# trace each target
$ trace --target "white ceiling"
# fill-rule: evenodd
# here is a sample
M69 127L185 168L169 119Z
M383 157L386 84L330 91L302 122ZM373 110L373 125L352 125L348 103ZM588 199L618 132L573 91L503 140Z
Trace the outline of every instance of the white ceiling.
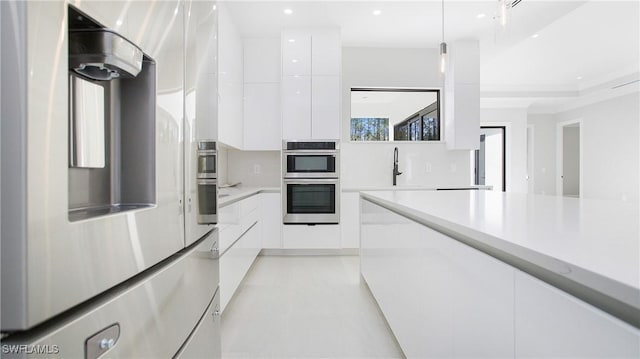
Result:
M445 0L445 40L450 43L457 39L473 37L480 40L481 56L481 83L483 92L490 91L495 92L486 103L500 103L500 93L519 92L518 98L510 99L509 106L556 105L576 97L580 91L615 78L640 73L640 0L607 0L577 1L523 0L510 11L506 29L501 28L497 19L499 1L493 0ZM406 48L436 48L442 40L441 0L406 1L254 1L226 0L226 5L243 37L278 37L282 28L336 26L341 28L343 46ZM292 9L294 14L286 15L282 12L286 8ZM372 14L373 10L381 10L379 17ZM477 18L477 14L485 14L485 18Z

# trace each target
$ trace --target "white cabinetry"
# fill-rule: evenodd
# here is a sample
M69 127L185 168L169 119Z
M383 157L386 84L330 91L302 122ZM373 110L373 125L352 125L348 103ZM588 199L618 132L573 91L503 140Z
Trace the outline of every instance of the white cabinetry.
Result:
M283 31L281 35L282 57L282 85L283 106L282 110L283 132L283 139L338 139L340 131L341 93L341 44L339 31L334 29L310 30L291 30Z
M244 144L243 149L248 150L280 150L282 145L281 138L280 94L280 87L279 83L244 83Z
M242 40L239 33L224 4L220 2L219 21L219 68L218 129L218 141L235 148L242 148L243 144L243 51Z
M441 358L462 357L512 357L514 352L513 311L513 295L514 269L509 266L437 232L364 200L362 214L361 271L405 354L409 357L437 357Z
M244 39L244 85L243 130L244 134L243 145L243 150L281 150L281 96L280 83L281 79L280 70L280 39Z
M283 139L311 139L311 80L310 76L284 76L282 81L282 127Z
M249 38L244 40L244 83L279 83L281 75L280 70L281 66L280 59L281 54L280 43L280 39Z
M220 300L221 310L224 310L261 249L261 232L259 220L260 214L259 197L255 195L243 200L221 208L219 218L220 234L219 238L220 248Z
M340 225L314 225L310 226L306 225L283 225L283 247L286 249L338 249L340 245Z
M313 139L339 139L340 119L341 89L340 76L312 76L311 91L312 96L311 103L311 134Z
M478 40L460 40L449 45L449 61L445 79L444 111L445 133L445 139L448 149L474 150L479 148L480 130L480 72L479 65L480 61L479 44Z
M516 275L515 289L516 287L515 304L516 358L568 357L575 358L595 357L604 358L640 358L640 330L634 328L604 312L562 291L524 273L518 271Z
M260 196L260 208L261 214L260 218L262 235L262 248L277 249L282 248L282 237L281 233L282 223L281 200L280 193L262 193Z
M360 223L359 194L358 192L342 192L340 200L341 200L340 216L341 236L341 248L359 248Z
M282 76L307 76L311 75L312 56L311 49L311 41L312 43L311 33L307 31L288 30L283 32L281 35L282 57Z
M470 358L488 357L545 358L636 358L640 357L640 330L627 324L573 296L456 240L363 199L361 211L361 272L398 341L407 357Z

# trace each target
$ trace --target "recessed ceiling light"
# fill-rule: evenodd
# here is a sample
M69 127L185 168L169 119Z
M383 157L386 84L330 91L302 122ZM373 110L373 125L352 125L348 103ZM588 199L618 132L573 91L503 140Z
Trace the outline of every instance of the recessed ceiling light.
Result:
M291 15L293 12L293 10L288 8L283 10L284 14L289 15Z
M581 80L584 78L581 76L576 77L577 80Z
M297 63L298 61L298 59L292 59L292 63Z
M486 17L486 14L482 13L481 13L476 16L478 19L482 19L482 18Z
M535 33L537 34L533 34L531 37L531 38L535 38L534 39L539 37L539 34Z
M116 22L116 23L117 26L121 26L123 23L124 22L120 19L119 18Z
M301 94L301 91L297 90L299 91L296 91L296 94L299 95Z
M217 4L216 6L214 3L213 8L214 11L217 10Z
M376 16L381 15L382 11L380 10L375 10L371 13Z
M294 43L295 41L295 39L288 39L289 44L290 43Z

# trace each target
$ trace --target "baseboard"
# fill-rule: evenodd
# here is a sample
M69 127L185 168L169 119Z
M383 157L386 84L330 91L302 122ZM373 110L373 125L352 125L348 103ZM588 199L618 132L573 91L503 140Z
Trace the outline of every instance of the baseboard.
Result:
M262 256L348 256L359 255L359 248L336 248L334 249L262 249L259 255Z

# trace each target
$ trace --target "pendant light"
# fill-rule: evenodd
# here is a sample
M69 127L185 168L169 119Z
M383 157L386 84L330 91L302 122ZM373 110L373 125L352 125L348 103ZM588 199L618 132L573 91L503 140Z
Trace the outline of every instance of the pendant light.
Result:
M444 74L446 69L447 48L447 44L445 43L444 36L444 20L445 16L444 9L444 0L442 0L441 6L442 14L442 41L440 44L440 72Z

